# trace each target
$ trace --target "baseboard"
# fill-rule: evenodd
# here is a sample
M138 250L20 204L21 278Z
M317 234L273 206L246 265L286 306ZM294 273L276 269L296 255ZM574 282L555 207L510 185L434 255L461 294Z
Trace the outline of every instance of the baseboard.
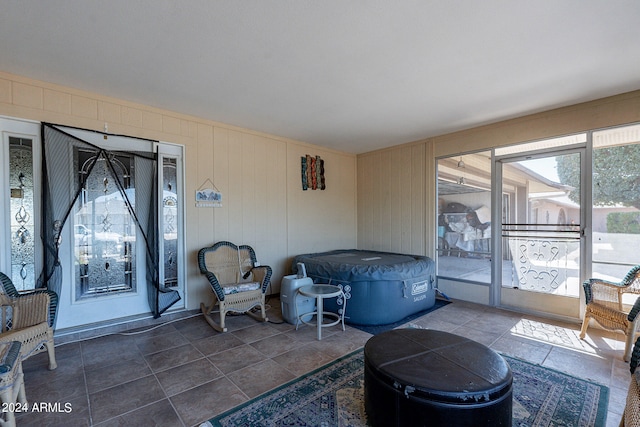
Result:
M136 315L108 321L103 321L75 327L66 328L55 330L54 334L54 338L56 346L74 342L127 331L135 329L160 325L172 321L192 317L195 315L200 314L200 310L192 310L181 309L164 313L160 318L154 319L151 313Z

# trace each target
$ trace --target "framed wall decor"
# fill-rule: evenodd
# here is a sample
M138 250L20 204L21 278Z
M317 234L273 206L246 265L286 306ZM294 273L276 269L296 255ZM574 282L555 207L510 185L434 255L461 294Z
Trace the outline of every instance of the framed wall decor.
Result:
M195 195L196 207L222 207L222 194L208 178L196 192Z
M319 156L313 156L307 155L301 157L301 172L302 188L304 192L309 189L316 190L326 190L324 160Z

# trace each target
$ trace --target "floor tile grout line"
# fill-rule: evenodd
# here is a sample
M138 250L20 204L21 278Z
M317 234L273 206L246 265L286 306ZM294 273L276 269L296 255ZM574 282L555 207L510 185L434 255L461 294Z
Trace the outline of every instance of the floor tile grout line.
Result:
M83 378L84 382L84 386L86 394L87 403L87 407L89 418L89 425L93 427L93 417L91 401L90 394L88 388L87 374L84 359L83 343L80 341L80 358L82 366Z
M156 373L168 371L170 368L156 372L153 370L145 356L146 356L136 344L136 347L143 361L145 362L151 373L148 375L137 378L130 381L119 384L96 391L94 393L107 390L114 387L132 382L149 376L153 376L161 390L163 394L163 398L146 404L121 414L116 415L108 419L102 421L101 423L129 414L139 409L144 408L162 401L167 400L178 418L184 427L187 426L175 407L170 397L163 386L161 381L157 377ZM196 360L206 359L206 355L202 357ZM179 347L178 346L165 349L168 350ZM157 353L148 353L152 355ZM92 426L93 425L92 420L90 420ZM184 337L183 334L180 333ZM85 383L86 385L86 378Z
M165 396L164 398L156 400L157 401L150 402L125 412L106 419L97 424L99 425L118 418L132 413L140 409L142 409L150 406L162 401L166 399L168 400L169 399ZM184 426L185 425L184 423L179 416L179 415L176 411L176 414ZM92 423L91 426L92 426L96 425Z
M182 427L186 427L186 424L173 402L159 378L157 377L157 373L151 369L154 376L164 394L165 398L182 424ZM182 337L186 339L182 333L183 332L179 332ZM203 356L203 359L207 359L206 356ZM195 346L193 347L196 348L196 351L199 351ZM165 372L164 370L159 372ZM196 360L201 360L200 358Z

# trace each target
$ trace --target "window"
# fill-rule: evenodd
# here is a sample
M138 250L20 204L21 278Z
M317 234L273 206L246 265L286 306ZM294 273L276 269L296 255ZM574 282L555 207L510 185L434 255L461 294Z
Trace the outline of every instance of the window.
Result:
M178 191L181 174L181 168L179 164L179 157L165 157L162 158L163 165L162 172L162 207L161 218L162 240L163 278L162 282L165 288L174 288L178 286L180 273L178 260L181 252L178 236L183 234L179 232L181 221L181 209L182 207L181 198Z
M438 194L438 245L437 256L439 276L490 284L491 275L491 152L460 155L439 159L437 164L438 172L437 190Z
M107 293L136 291L136 256L135 243L137 239L136 225L115 180L120 180L135 206L135 179L134 156L123 154L112 155L110 163L92 151L75 147L74 152L74 164L79 165L75 175L82 192L75 202L73 223L74 229L74 244L76 288L75 299L78 300Z
M34 289L37 276L35 265L36 245L37 238L34 189L33 146L34 141L28 138L9 136L9 153L10 221L11 248L10 255L11 279L18 290Z
M629 248L640 248L640 125L636 124L593 132L592 207L592 275L614 281L619 281L631 267L639 263L637 253Z

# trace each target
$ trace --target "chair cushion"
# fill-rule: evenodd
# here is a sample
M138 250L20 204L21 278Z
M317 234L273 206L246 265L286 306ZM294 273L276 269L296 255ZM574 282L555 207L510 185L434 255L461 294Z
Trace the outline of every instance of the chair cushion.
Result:
M225 295L234 294L249 291L256 290L260 288L260 283L256 282L246 282L244 283L239 283L223 284L222 287Z

